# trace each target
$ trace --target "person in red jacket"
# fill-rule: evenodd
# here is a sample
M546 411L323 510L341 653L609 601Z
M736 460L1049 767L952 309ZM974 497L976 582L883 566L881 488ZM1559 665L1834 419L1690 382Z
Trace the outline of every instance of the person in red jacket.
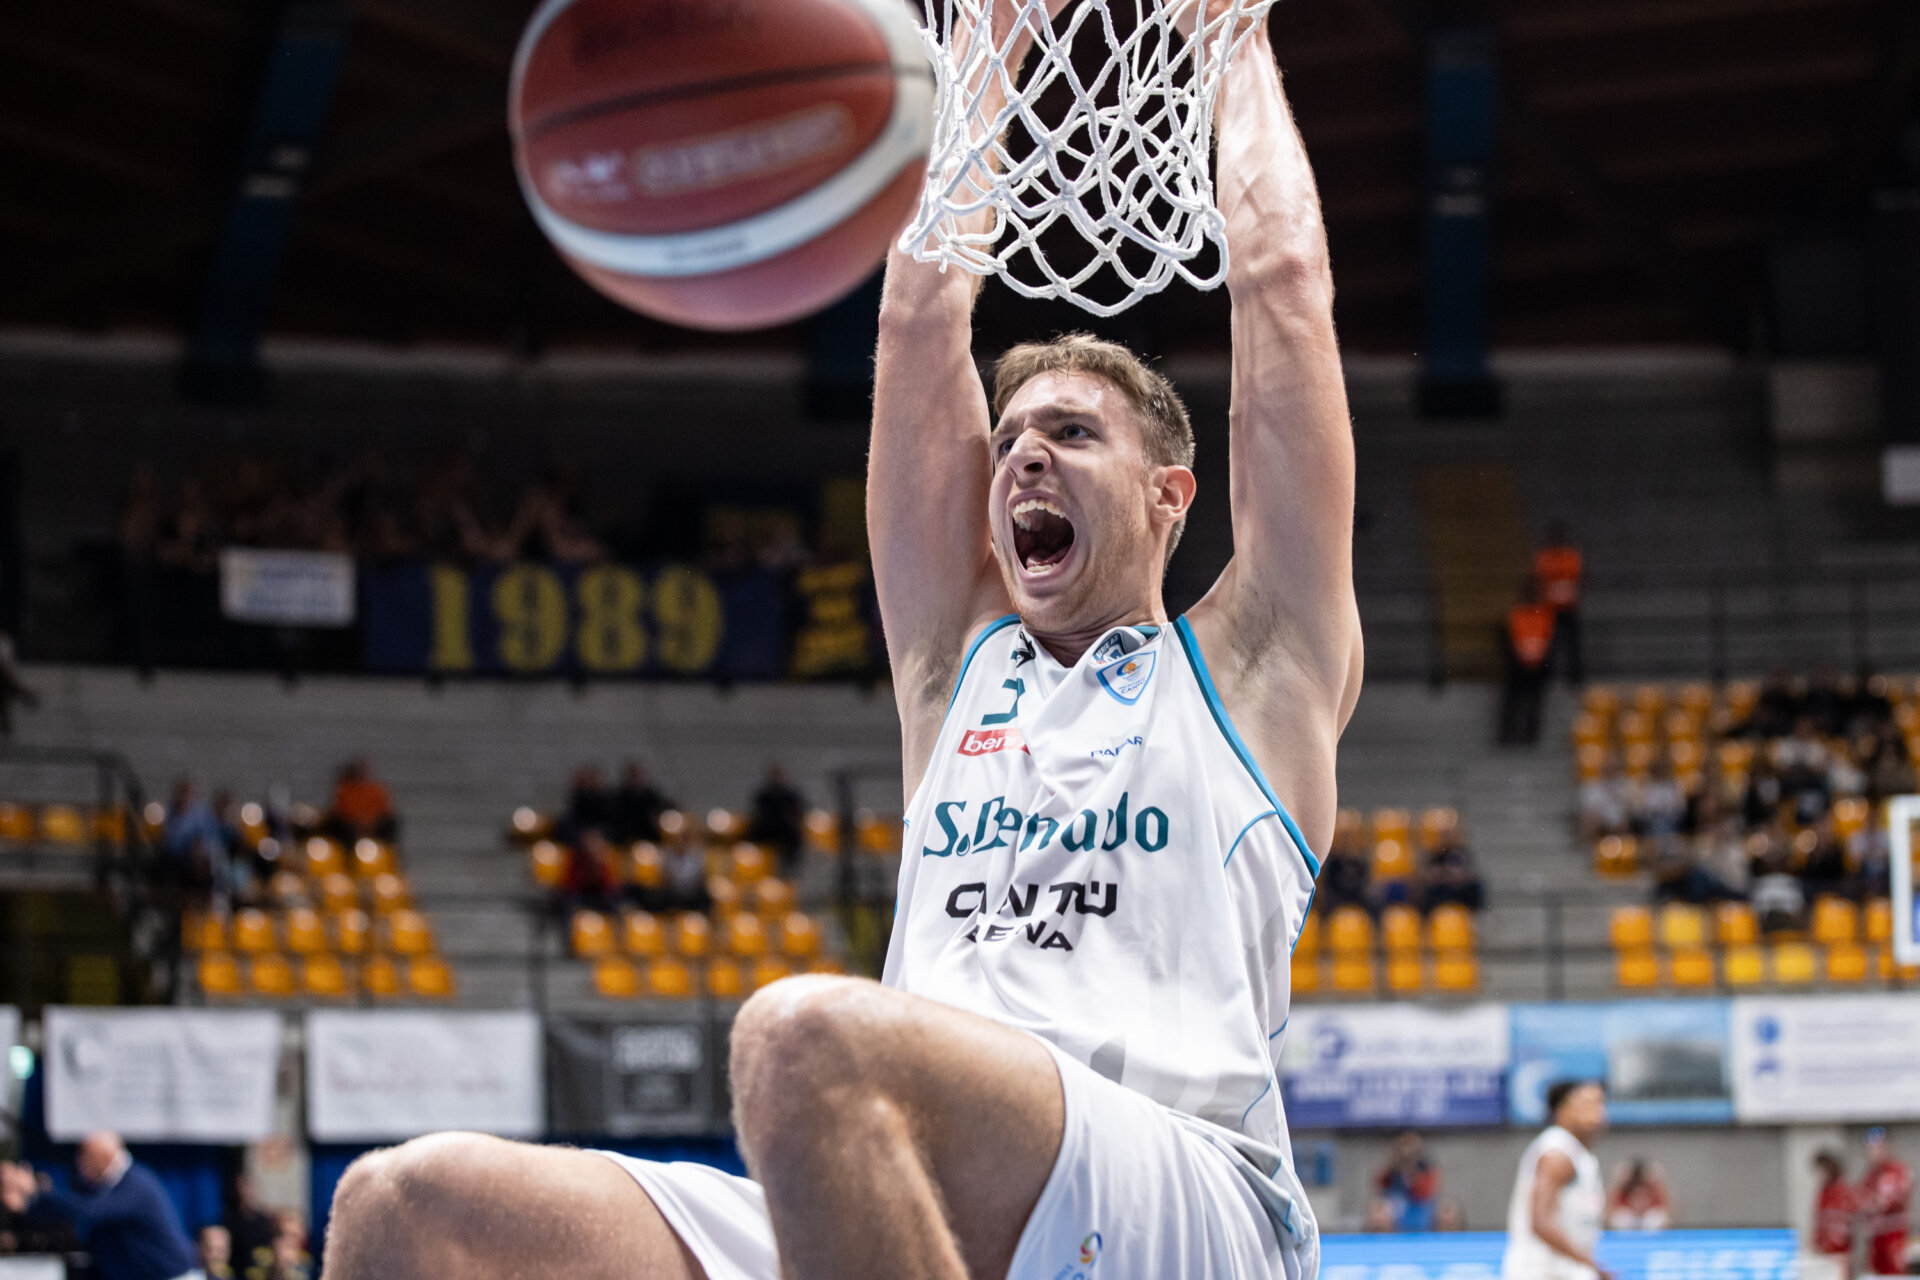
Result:
M1854 1187L1846 1181L1844 1165L1838 1155L1831 1151L1820 1151L1813 1161L1820 1174L1821 1183L1816 1195L1810 1252L1838 1260L1843 1275L1851 1276L1851 1263L1859 1201Z
M1537 581L1527 579L1522 599L1510 608L1506 627L1507 675L1501 710L1499 740L1502 744L1530 744L1538 741L1545 688L1549 673L1556 622L1555 609L1541 601Z
M1894 1157L1884 1128L1874 1127L1867 1132L1865 1144L1868 1164L1859 1192L1869 1246L1869 1271L1876 1275L1906 1275L1906 1250L1908 1230L1908 1208L1913 1189L1913 1176L1907 1165Z

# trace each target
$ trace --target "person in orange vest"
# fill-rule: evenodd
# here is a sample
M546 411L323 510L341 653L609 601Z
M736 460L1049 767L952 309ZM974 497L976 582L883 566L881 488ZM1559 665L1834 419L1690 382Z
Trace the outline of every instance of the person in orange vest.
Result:
M1816 1194L1811 1244L1812 1253L1837 1260L1843 1277L1852 1275L1851 1260L1855 1238L1855 1220L1858 1213L1858 1198L1855 1188L1848 1183L1842 1161L1834 1152L1823 1150L1816 1155L1814 1163L1820 1174L1821 1184Z
M1507 676L1502 705L1499 741L1503 744L1531 744L1538 741L1545 688L1550 674L1557 614L1554 608L1541 600L1538 582L1530 578L1525 586L1522 599L1510 608L1505 631L1507 655Z
M1554 654L1569 684L1578 685L1583 682L1583 671L1579 607L1583 564L1581 551L1573 544L1565 522L1556 520L1549 526L1545 543L1535 552L1533 570L1541 601L1555 610Z
M1913 1188L1913 1178L1908 1166L1894 1156L1884 1128L1877 1126L1866 1131L1865 1144L1868 1165L1858 1192L1868 1244L1868 1273L1875 1275L1897 1276L1907 1274L1906 1250L1908 1231L1908 1210Z

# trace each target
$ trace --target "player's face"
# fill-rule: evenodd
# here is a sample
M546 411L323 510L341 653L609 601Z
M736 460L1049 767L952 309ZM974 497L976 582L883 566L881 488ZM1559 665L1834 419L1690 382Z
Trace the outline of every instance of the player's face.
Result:
M1569 1094L1563 1103L1560 1112L1560 1123L1569 1131L1584 1137L1590 1137L1599 1133L1607 1126L1606 1094L1603 1089L1595 1085L1585 1085Z
M1123 392L1102 378L1080 373L1049 373L1033 378L1016 392L989 438L993 466L988 515L994 548L1013 604L1024 621L1042 631L1066 633L1103 624L1157 596L1162 543L1151 518L1156 469L1148 467L1136 413Z

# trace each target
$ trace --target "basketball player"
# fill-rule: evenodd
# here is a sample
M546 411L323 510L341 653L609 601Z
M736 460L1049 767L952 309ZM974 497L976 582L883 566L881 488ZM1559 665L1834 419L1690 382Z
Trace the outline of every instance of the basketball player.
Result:
M1907 1165L1898 1159L1891 1147L1884 1126L1870 1127L1865 1136L1866 1167L1858 1193L1859 1203L1865 1217L1864 1233L1868 1241L1868 1270L1875 1275L1904 1275L1907 1271L1908 1210L1913 1190L1913 1176Z
M731 1056L738 1136L754 1182L691 1165L663 1165L458 1136L422 1140L356 1163L337 1195L329 1275L754 1280L1310 1278L1317 1270L1318 1231L1292 1171L1274 1071L1289 1008L1289 959L1335 819L1334 747L1359 692L1362 647L1349 563L1354 467L1320 204L1264 30L1237 55L1220 104L1218 172L1233 266L1232 563L1189 616L1169 619L1160 598L1163 571L1195 496L1191 428L1172 387L1121 348L1079 337L1014 349L998 363L991 411L972 358L973 276L892 258L883 303L868 498L875 569L903 732L908 826L885 983L810 977L774 984L740 1011Z
M1551 1086L1546 1095L1549 1126L1523 1151L1510 1203L1502 1280L1592 1280L1606 1275L1593 1259L1606 1207L1606 1191L1600 1165L1589 1146L1606 1125L1605 1087L1594 1081L1563 1081Z

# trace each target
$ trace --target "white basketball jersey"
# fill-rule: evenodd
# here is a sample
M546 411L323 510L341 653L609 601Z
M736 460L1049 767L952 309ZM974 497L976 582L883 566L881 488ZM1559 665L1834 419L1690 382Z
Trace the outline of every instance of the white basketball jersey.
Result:
M1190 625L1115 627L1068 669L1009 616L989 625L969 649L927 771L909 808L894 925L884 982L1034 1032L1108 1078L1218 1128L1269 1175L1289 1145L1275 1074L1290 1000L1290 957L1313 892L1319 863L1250 756L1218 699Z
M1557 1221L1568 1241L1591 1254L1601 1234L1607 1196L1599 1161L1572 1133L1558 1126L1551 1126L1535 1138L1521 1157L1509 1209L1507 1243L1502 1270L1503 1280L1594 1280L1597 1272L1549 1248L1532 1230L1532 1201L1539 1160L1549 1151L1560 1151L1572 1161L1576 1177L1560 1191L1556 1205Z

